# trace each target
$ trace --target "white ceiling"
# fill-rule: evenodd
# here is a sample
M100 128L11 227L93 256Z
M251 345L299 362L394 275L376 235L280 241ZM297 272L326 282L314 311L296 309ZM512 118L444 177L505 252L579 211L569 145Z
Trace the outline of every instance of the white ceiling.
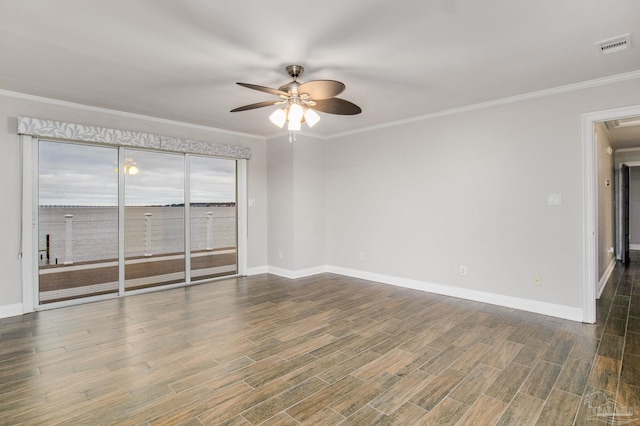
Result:
M348 89L340 96L361 106L364 112L357 116L327 115L308 133L325 136L459 107L633 71L640 69L640 0L547 0L525 1L501 0L417 0L409 1L355 0L293 1L271 0L172 0L0 0L0 89L269 137L282 131L266 119L274 107L234 113L229 110L250 103L273 99L272 95L239 87L235 81L277 87L290 81L283 68L289 64L302 64L306 70L300 80L333 79L344 82ZM633 48L604 56L593 46L595 42L631 32Z

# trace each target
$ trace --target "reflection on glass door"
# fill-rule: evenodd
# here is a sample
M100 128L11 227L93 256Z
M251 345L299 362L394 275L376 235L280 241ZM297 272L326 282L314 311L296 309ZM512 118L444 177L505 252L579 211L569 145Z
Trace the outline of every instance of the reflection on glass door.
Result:
M191 253L190 257L191 271L191 281L199 281L237 273L236 165L236 161L206 157L190 156L190 227Z
M185 282L184 205L184 155L125 149L125 269L125 290L134 290L176 283Z
M237 161L194 155L48 141L38 141L38 305L174 284L188 284L238 274L237 240Z
M47 141L38 141L38 170L38 304L44 304L118 292L118 207L117 148L111 148Z

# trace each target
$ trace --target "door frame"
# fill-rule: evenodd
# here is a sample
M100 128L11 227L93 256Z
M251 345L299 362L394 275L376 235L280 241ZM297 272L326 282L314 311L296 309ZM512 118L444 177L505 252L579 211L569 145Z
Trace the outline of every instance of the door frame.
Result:
M629 221L629 189L630 165L623 163L619 163L618 183L617 187L618 191L616 195L617 202L615 212L618 221L615 238L616 238L620 263L627 265L629 262L629 244L628 235L630 230Z
M624 237L623 232L623 226L622 222L623 220L622 209L620 205L616 205L616 222L617 226L616 235L616 246L621 251ZM625 165L629 167L629 169L640 166L640 161L625 161L617 164L618 170L619 171L618 176L621 182L622 171L621 170L622 166ZM616 195L618 200L622 200L622 194L623 190L621 186L618 186ZM618 261L622 258L617 257Z
M599 279L597 275L598 253L598 220L597 209L598 205L596 180L597 176L597 148L595 132L595 124L599 122L640 116L640 105L630 106L582 114L582 149L583 153L582 164L583 214L583 245L582 254L583 258L582 299L583 323L596 323L596 307L597 287Z

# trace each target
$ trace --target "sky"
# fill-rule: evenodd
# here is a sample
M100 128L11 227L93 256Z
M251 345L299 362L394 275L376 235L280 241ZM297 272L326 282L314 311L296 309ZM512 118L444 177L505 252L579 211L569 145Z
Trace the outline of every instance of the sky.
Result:
M45 141L39 141L39 205L112 206L116 206L118 201L118 148ZM184 155L129 149L125 149L125 157L130 165L134 162L140 173L133 175L125 175L125 203L130 206L139 205L160 205L184 203L184 163L185 159ZM190 168L191 202L226 202L235 201L235 161L208 157L190 156Z

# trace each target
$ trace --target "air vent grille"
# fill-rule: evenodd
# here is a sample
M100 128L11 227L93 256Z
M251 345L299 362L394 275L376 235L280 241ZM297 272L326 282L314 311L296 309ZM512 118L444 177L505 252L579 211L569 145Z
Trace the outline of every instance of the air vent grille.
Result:
M596 47L599 49L602 54L608 54L628 49L630 46L630 34L627 34L620 36L595 43Z

